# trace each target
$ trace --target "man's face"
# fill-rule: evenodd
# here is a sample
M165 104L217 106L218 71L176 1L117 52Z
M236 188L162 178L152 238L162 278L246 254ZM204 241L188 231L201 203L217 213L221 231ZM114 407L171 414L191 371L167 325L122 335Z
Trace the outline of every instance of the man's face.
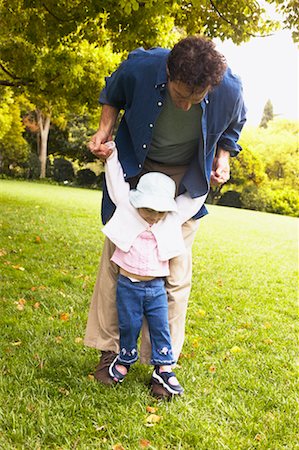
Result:
M191 107L191 106L195 104L199 104L204 98L210 89L210 86L204 90L197 88L192 89L184 83L180 81L168 81L167 88L171 98L175 106L180 109L184 111L188 111Z

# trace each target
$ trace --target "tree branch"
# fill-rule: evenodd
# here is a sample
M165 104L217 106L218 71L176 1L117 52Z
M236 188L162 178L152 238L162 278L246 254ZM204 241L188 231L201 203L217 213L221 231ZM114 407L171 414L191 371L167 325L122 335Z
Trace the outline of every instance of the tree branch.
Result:
M2 63L0 63L0 68L9 76L13 79L20 79L17 76L11 73L4 67Z
M231 26L234 30L239 31L239 28L224 16L218 9L214 3L213 0L209 0L212 7L219 17ZM262 35L258 35L247 32L244 33L252 37L264 37L273 36L273 34Z
M5 86L17 87L20 86L28 85L34 82L34 80L32 79L22 79L13 74L5 68L3 64L1 62L0 65L0 69L3 69L1 70L15 81L4 80L0 80L0 85Z
M19 87L31 84L35 81L33 80L20 80L16 81L0 80L0 85L3 86Z

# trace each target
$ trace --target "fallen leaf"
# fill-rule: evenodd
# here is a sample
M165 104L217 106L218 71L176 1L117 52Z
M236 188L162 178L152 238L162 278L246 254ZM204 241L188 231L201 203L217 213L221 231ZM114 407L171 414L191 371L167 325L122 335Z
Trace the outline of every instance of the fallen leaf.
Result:
M273 344L273 340L269 338L265 339L264 338L263 342L268 345L269 345Z
M202 310L203 309L198 309L196 313L197 316L201 317L205 317L206 315L206 311Z
M226 310L230 312L234 311L233 310L233 308L232 307L228 305L228 306L225 307Z
M37 302L32 306L36 309L40 308L40 302Z
M20 346L22 343L22 341L15 341L17 342L12 342L11 345L14 346Z
M75 343L80 343L84 340L80 337L76 337L75 339Z
M14 303L17 305L17 309L20 311L23 311L25 307L26 301L24 298L19 299L17 302Z
M61 343L63 339L61 336L56 336L55 339L56 343Z
M231 348L230 351L231 353L236 354L242 352L242 349L240 347L236 346L235 346Z
M5 256L7 253L5 249L0 249L0 257L3 256Z
M114 450L125 450L123 446L119 443L117 444L116 444L111 448Z
M223 282L222 279L218 279L220 280L217 280L217 284L220 288L221 287L223 286Z
M41 242L41 237L40 236L36 236L35 238L35 242L38 244L42 243Z
M107 429L106 425L103 425L99 426L98 424L94 424L94 427L96 431L102 431Z
M68 321L69 319L69 314L67 313L61 313L60 316L60 320L63 321Z
M20 304L19 305L18 303L17 308L19 311L23 311L25 307L24 305Z
M94 375L92 374L88 374L87 378L92 381L95 379Z
M150 414L150 415L146 417L146 423L149 424L154 424L158 423L161 419L161 416L159 416L155 414Z
M195 338L193 339L191 344L193 348L198 348L200 344L200 341L203 339L200 337Z
M155 407L147 406L146 409L147 412L152 413L156 413L158 409L159 408Z
M256 442L257 441L261 441L262 440L262 436L259 434L258 433L255 437Z
M62 387L58 389L59 392L64 395L68 396L70 392L66 389Z
M12 265L12 268L17 269L15 270L25 271L25 268L19 265Z
M253 327L251 323L243 323L241 326L246 329L252 329Z
M149 441L146 439L141 439L139 442L141 448L146 448L150 446L151 445L150 441Z
M210 366L208 370L209 370L210 373L214 374L216 372L216 368L215 365L211 365L213 366Z
M265 329L270 329L272 327L271 323L267 322L266 322L261 326Z
M180 355L180 359L190 359L194 357L194 352L190 352L192 353L181 353Z

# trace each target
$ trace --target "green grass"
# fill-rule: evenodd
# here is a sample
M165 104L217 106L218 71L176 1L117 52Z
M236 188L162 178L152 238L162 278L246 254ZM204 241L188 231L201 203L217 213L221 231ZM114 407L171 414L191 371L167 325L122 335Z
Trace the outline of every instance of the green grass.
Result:
M274 450L299 448L297 431L298 419L296 357L298 353L295 330L297 322L297 286L296 219L282 216L221 207L210 207L210 215L202 220L194 247L194 264L193 285L188 314L186 339L177 374L186 391L185 396L169 402L156 401L149 394L150 367L136 364L122 385L110 388L98 384L90 377L98 360L97 350L85 348L82 343L89 305L103 240L99 218L100 192L25 182L1 181L1 216L3 224L1 243L2 300L0 306L0 449L111 449L118 443L125 449L225 449L238 450L257 449ZM162 420L152 426L147 426L147 406L154 406ZM142 447L140 440L150 441L149 447Z

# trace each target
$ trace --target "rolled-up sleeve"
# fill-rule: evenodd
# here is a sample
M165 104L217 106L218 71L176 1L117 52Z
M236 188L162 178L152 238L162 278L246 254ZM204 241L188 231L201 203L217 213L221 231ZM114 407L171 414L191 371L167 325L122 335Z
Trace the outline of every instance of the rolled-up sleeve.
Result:
M231 156L236 156L242 149L238 142L240 135L242 129L246 121L246 112L247 110L244 103L242 92L236 102L233 115L230 123L226 130L224 131L218 141L217 146L219 148L229 151Z

